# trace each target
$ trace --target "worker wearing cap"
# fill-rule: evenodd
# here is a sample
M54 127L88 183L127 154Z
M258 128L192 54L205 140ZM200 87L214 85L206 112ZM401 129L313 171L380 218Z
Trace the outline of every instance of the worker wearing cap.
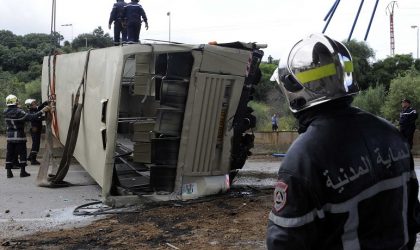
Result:
M419 213L418 186L413 160L408 144L399 131L388 121L351 106L353 95L357 94L359 89L354 79L352 58L346 47L341 43L321 34L316 34L300 41L292 48L284 65L280 65L275 76L291 110L299 122L299 136L290 147L278 171L278 179L275 185L273 206L269 216L267 235L267 249L285 249L290 250L313 249L336 249L349 250L372 249L413 249L419 228L418 217Z
M400 131L406 139L408 142L411 150L413 143L413 138L416 127L415 122L418 116L419 115L415 112L417 111L411 107L411 101L407 99L403 99L401 102L402 109L400 113L399 123L400 127Z
M139 38L141 27L142 21L144 21L146 30L148 30L149 26L148 25L148 20L145 12L143 8L140 4L138 4L139 0L132 0L131 2L127 4L124 8L124 17L127 21L127 27L128 43L137 43L139 42Z
M7 178L12 178L13 176L12 169L14 157L15 155L19 155L20 177L26 177L31 175L26 172L27 160L26 137L24 130L25 122L35 120L39 118L43 114L50 111L49 106L44 107L42 110L32 114L26 113L25 111L18 107L18 98L14 95L11 94L6 97L6 102L7 108L3 113L7 128L7 147L6 160L5 167L7 171Z
M30 161L31 165L39 165L40 163L37 159L37 155L39 151L40 145L41 136L42 128L42 124L43 116L41 115L35 119L31 120L31 126L30 130L32 141L32 145L31 150L27 158ZM49 105L47 101L38 106L37 101L34 99L28 99L24 101L30 114L34 114L40 111L46 106Z

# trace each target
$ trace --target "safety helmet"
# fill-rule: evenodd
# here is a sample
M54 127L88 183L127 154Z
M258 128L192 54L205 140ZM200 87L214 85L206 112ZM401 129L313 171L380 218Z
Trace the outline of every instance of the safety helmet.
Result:
M30 105L31 107L31 104L37 100L34 99L26 99L25 101L25 105L29 107Z
M292 112L298 112L322 103L342 97L356 94L359 90L353 76L353 67L352 58L347 48L341 43L321 34L312 34L307 38L300 41L294 45L289 54L287 61L279 65L278 69L274 73L272 79L276 80L287 99Z
M6 105L8 106L17 105L18 101L18 98L14 95L11 94L7 96L6 99Z

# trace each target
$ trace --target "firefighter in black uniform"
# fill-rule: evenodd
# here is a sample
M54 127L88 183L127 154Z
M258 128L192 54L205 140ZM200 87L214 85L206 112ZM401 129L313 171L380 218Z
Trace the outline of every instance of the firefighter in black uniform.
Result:
M124 17L124 8L127 4L122 0L117 0L117 1L113 6L112 10L110 14L109 23L109 29L111 29L111 26L113 22L114 24L114 45L117 45L116 46L120 44L120 36L121 34L122 43L128 42L127 41L127 33L126 20Z
M278 180L275 186L273 207L270 213L267 231L267 249L341 249L345 250L370 249L413 249L419 227L416 218L419 212L418 191L418 183L409 146L396 128L385 120L351 106L352 96L359 91L354 79L351 55L343 44L320 34L311 36L298 42L290 52L286 65L280 65L274 76L288 100L290 108L299 121L299 136L289 149L278 171Z
M147 31L149 27L147 17L145 12L141 5L138 4L139 0L132 0L131 2L124 7L124 16L127 21L127 28L128 42L131 43L138 43L139 41L139 36L141 28L142 20L145 22L145 27Z
M17 106L18 102L18 98L14 95L10 95L6 97L6 102L7 108L4 112L4 117L6 122L7 130L7 145L6 162L5 167L7 171L7 178L12 178L13 176L12 169L14 157L15 155L19 155L19 165L21 170L20 177L26 177L31 175L24 170L27 165L27 161L26 136L24 130L25 122L35 120L39 118L43 113L51 111L50 110L49 106L44 107L42 110L32 114L27 113Z
M400 124L400 131L407 140L409 144L411 150L413 143L413 138L416 127L415 122L418 116L419 115L415 112L417 111L411 107L411 101L407 99L403 99L401 102L402 109L400 113L399 126Z
M40 145L41 136L42 128L42 123L43 117L41 114L37 119L31 120L31 126L30 130L32 141L32 145L30 153L26 159L30 161L31 165L40 165L40 163L37 159L37 155L39 151ZM28 99L24 102L27 107L30 114L34 114L40 111L46 106L48 105L48 101L44 102L39 107L35 99Z

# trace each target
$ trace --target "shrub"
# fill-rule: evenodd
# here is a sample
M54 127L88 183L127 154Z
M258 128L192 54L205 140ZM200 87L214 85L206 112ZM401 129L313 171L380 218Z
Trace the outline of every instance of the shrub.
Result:
M385 87L382 85L380 85L376 87L370 87L366 90L360 92L355 98L353 102L353 105L373 114L377 115L381 115L381 108L383 105L386 95Z

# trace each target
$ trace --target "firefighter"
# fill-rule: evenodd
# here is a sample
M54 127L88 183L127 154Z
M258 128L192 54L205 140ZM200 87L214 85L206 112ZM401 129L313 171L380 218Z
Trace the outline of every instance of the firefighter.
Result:
M399 126L400 124L400 131L407 140L409 144L411 150L413 143L413 138L416 127L416 126L415 122L418 117L416 110L411 107L411 101L407 99L403 99L401 102L402 109L400 113Z
M39 151L40 145L41 136L42 128L42 124L43 116L40 116L36 118L38 119L31 120L31 125L30 132L32 140L32 145L30 153L26 159L30 161L31 165L40 165L40 163L37 159L37 155ZM40 111L46 106L48 105L48 101L44 102L39 107L35 99L28 99L24 101L30 114L34 114Z
M114 45L117 45L116 46L120 44L120 35L123 43L127 42L127 33L126 20L124 17L124 8L127 4L122 0L117 0L117 1L113 6L111 13L110 12L109 24L108 28L111 29L111 26L113 22L114 24Z
M6 122L7 130L7 145L6 162L5 167L7 171L7 178L12 178L13 176L12 170L14 155L19 155L20 177L26 177L31 175L25 171L25 167L27 166L27 162L26 136L24 131L25 121L32 121L38 119L38 117L45 113L50 111L49 106L44 107L42 110L32 114L27 113L18 107L18 98L14 95L8 95L6 98L6 102L7 108L4 112L4 117Z
M124 16L127 21L127 27L128 43L138 43L139 41L139 36L141 28L142 21L144 21L146 30L149 28L148 23L147 17L145 12L141 5L138 4L139 0L132 0L131 2L124 7Z
M418 224L415 217L419 214L418 183L414 169L413 159L406 141L392 124L367 112L351 106L352 96L359 91L354 79L352 57L344 45L321 34L311 36L298 42L291 50L286 63L277 69L277 75L274 75L287 99L290 108L299 122L299 136L289 149L278 171L278 179L275 186L273 207L270 213L267 231L267 249L353 249L413 249L416 239Z

